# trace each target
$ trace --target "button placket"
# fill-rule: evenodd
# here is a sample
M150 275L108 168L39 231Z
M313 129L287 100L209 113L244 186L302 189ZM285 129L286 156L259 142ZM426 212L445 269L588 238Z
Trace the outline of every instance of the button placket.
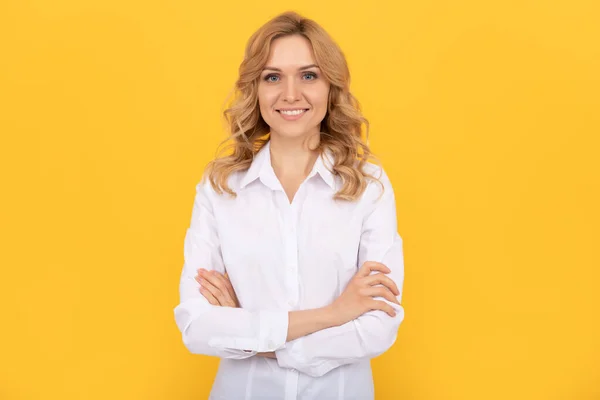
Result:
M296 306L298 298L298 241L296 224L297 224L297 207L298 202L294 201L292 204L288 204L286 215L286 265L288 281L289 285L288 286L289 291L288 304L291 308Z

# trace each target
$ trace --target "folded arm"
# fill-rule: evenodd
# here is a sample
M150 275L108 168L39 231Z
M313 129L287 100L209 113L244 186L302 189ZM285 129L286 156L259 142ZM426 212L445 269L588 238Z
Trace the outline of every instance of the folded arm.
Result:
M217 303L217 298L211 296L212 304L200 291L200 285L196 278L198 269L213 270L221 274L225 273L210 197L213 193L206 182L200 182L196 188L196 193L190 226L186 233L184 248L184 264L180 280L180 302L174 309L176 323L182 335L183 342L191 353L217 356L222 358L243 359L256 355L271 356L271 352L285 347L287 342L323 329L334 326L336 323L329 307L289 312L284 310L263 310L251 311L241 308L225 307ZM228 291L223 286L223 295ZM214 280L213 284L218 284L219 280Z
M292 368L312 376L321 376L340 366L376 357L390 348L396 340L398 328L404 319L404 307L381 297L374 298L384 301L394 308L397 314L393 317L380 310L370 311L347 323L310 334L287 343L285 347L274 352L281 367ZM397 231L396 211L394 193L387 175L383 172L381 178L384 188L384 192L380 199L373 199L372 206L364 220L360 243L358 260L360 266L366 261L375 261L385 264L392 272L388 275L396 284L399 290L397 301L401 304L404 275L403 241Z
M198 268L217 271L221 273L225 272L210 199L211 194L208 181L203 181L197 185L190 226L186 233L184 245L184 264L179 284L180 301L174 310L175 321L182 335L183 342L191 353L238 359L248 358L260 352L269 352L283 347L286 341L288 328L288 312L267 310L251 311L240 308L224 307L211 305L200 292L200 285L195 279Z

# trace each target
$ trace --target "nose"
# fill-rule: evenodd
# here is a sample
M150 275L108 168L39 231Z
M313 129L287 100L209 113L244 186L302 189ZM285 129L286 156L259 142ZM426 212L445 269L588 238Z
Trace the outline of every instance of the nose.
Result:
M286 87L285 85L283 96L286 101L291 103L296 101L299 100L300 93L297 83L294 79L289 79L287 82Z

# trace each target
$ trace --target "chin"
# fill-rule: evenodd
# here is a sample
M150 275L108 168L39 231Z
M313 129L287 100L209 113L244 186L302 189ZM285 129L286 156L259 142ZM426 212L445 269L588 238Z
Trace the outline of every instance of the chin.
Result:
M272 131L276 134L275 135L283 138L287 138L291 139L296 138L300 138L307 135L307 129L304 127L273 127Z

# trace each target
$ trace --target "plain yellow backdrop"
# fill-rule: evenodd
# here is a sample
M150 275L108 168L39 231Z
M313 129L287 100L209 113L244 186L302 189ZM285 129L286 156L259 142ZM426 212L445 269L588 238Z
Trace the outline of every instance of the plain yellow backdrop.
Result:
M371 124L371 145L391 177L397 196L399 230L405 245L404 321L394 348L373 361L377 399L436 400L501 400L600 400L600 258L599 253L600 7L597 1L345 1L264 2L3 0L0 4L0 172L1 176L0 399L206 399L218 360L186 352L173 318L183 257L183 240L191 215L195 185L224 134L221 108L234 82L247 37L265 21L284 10L294 9L320 22L344 49L352 72L352 88Z

